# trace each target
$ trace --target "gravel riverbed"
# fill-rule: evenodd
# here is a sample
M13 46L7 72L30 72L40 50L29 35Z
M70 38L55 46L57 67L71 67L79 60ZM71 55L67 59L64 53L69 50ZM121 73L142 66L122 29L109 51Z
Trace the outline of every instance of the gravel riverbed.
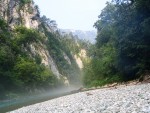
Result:
M81 92L74 94L66 96L61 97L32 105L18 109L14 111L9 112L12 113L150 113L150 83L148 84L134 85L122 87L121 86L116 88L108 88L93 90L89 91Z

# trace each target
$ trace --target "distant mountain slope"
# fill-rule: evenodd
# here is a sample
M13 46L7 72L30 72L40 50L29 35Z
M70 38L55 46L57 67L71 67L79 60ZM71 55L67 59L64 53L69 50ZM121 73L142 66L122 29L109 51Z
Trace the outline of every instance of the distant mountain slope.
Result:
M96 35L97 34L96 31L93 30L89 31L78 30L68 29L60 29L61 34L69 34L71 32L75 37L75 35L79 37L79 39L84 39L90 41L92 43L96 42L95 41Z

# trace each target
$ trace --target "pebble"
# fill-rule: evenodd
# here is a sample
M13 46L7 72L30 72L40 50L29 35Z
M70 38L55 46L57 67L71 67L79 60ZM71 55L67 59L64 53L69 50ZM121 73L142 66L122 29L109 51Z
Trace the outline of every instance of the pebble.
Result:
M100 89L82 92L66 96L61 97L32 105L25 107L23 107L13 111L8 112L11 113L150 113L150 82L149 84L133 85L131 86L119 87L116 89L107 89L109 88L104 89Z

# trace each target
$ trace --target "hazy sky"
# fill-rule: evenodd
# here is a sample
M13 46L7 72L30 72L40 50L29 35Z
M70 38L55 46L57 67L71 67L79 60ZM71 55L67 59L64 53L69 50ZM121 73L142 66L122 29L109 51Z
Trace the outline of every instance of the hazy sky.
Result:
M101 11L105 6L106 1L109 1L107 0L34 0L35 4L37 4L39 7L41 14L41 15L45 15L49 18L53 20L57 20L56 21L58 25L58 28L68 29L83 30L94 30L93 25L96 21L98 19L98 15L99 15Z

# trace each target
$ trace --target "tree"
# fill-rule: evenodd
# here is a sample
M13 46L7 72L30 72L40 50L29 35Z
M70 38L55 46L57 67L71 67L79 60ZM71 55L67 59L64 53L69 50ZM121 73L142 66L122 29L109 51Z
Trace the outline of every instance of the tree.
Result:
M109 80L104 79L107 78L118 77L125 81L134 79L138 77L143 73L147 72L150 68L150 59L149 61L150 53L150 41L148 37L150 36L149 30L150 26L150 4L149 0L115 0L111 3L107 3L107 5L99 16L99 20L93 25L98 29L98 34L96 40L96 45L97 49L96 53L92 59L90 63L91 67L90 66L89 72L92 72L91 75L94 78L93 83L96 84L103 84L99 81L105 81L109 82Z
M52 20L48 18L44 15L44 16L41 17L41 22L48 26L50 29L55 30L57 29L57 24L55 20Z

